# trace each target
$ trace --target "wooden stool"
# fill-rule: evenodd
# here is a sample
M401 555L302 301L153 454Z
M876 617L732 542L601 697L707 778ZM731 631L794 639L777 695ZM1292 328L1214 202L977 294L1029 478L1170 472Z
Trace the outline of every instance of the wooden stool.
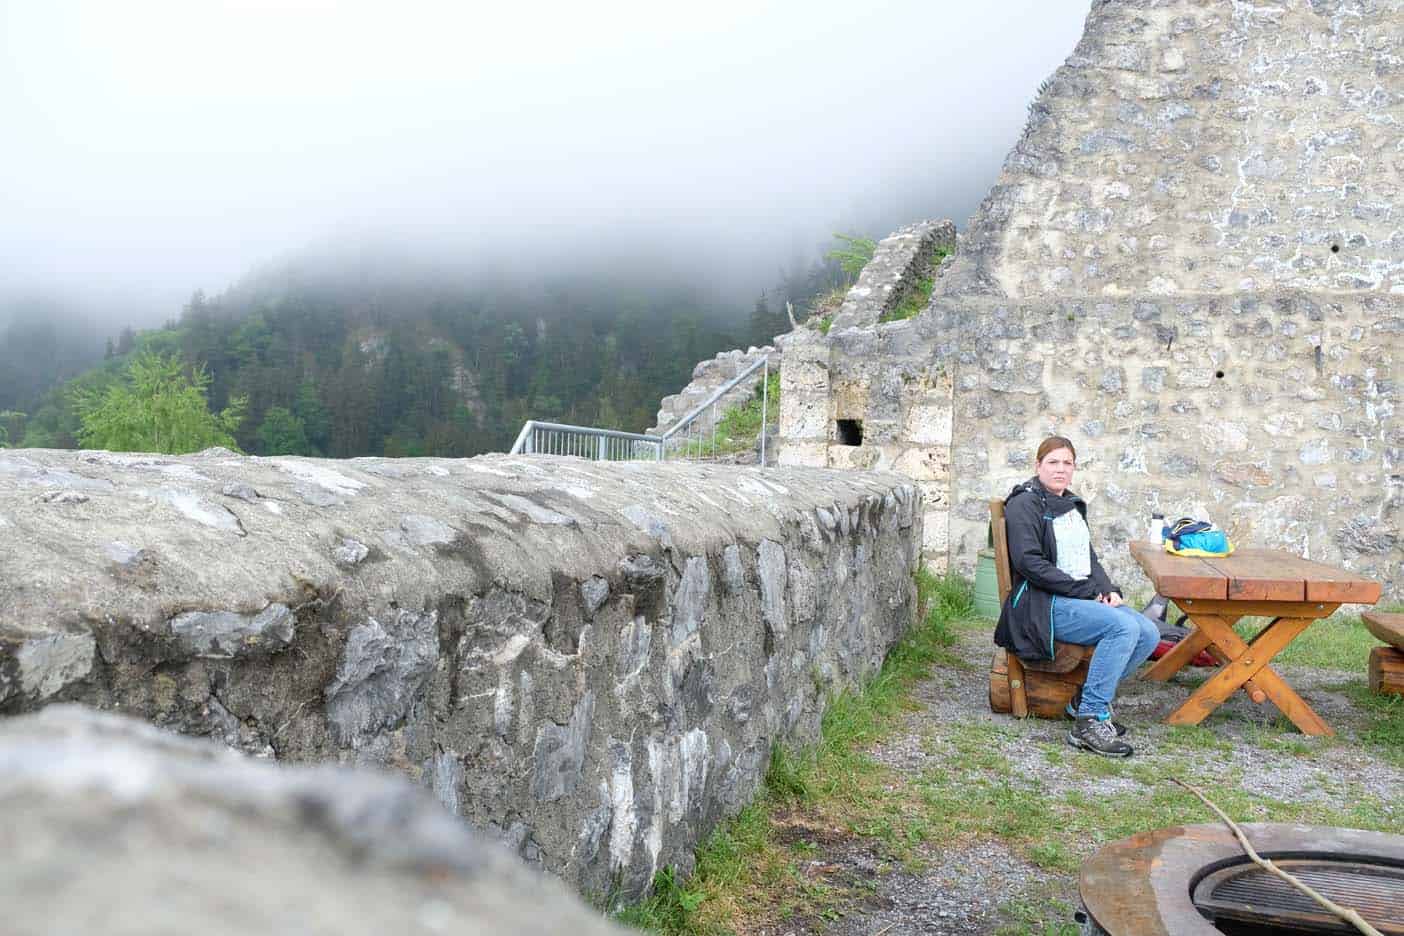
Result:
M1373 648L1371 652L1368 665L1368 678L1370 689L1377 693L1404 695L1404 613L1392 613L1371 611L1362 614L1362 620L1370 633L1391 646Z
M989 701L991 710L998 713L1010 713L1021 718L1031 714L1054 719L1066 717L1065 709L1085 681L1095 647L1055 642L1055 659L1047 661L1025 661L1001 648L996 651L991 665ZM1008 598L1012 585L1003 499L989 501L994 544L996 573L1001 604Z

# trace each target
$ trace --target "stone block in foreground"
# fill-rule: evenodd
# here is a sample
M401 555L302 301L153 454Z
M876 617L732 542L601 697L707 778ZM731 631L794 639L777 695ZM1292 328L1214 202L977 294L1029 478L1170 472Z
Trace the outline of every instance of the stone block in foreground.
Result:
M0 450L0 712L15 713L60 700L118 709L187 734L210 736L249 753L287 760L382 764L400 770L433 790L443 804L589 895L637 895L665 864L688 868L699 836L753 797L773 745L814 738L826 698L870 675L913 619L921 524L917 490L902 477L800 468L775 470L673 463L613 464L547 457L341 461L238 457L222 450L187 457Z
M572 934L599 936L622 933L553 880L531 871L495 843L486 841L402 778L337 767L283 767L251 760L224 748L171 735L138 721L62 704L33 715L0 720L0 835L8 863L0 885L6 934L103 933L112 936L236 936L301 936L305 934Z

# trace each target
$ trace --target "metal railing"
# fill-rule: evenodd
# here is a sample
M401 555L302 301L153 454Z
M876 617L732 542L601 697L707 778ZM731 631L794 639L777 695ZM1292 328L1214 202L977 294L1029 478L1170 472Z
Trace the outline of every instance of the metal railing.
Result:
M658 460L662 458L662 440L655 436L589 427L583 427L544 421L530 420L522 428L511 450L510 454L545 454L570 455L602 461L645 460Z
M769 361L766 355L745 368L732 379L715 390L674 425L657 435L651 435L533 420L525 423L510 451L511 454L547 454L570 455L602 461L689 459L716 457L719 453L717 408L721 398L757 371L762 371L760 449L760 466L766 465L766 429L768 417ZM709 425L699 422L704 414L709 415Z

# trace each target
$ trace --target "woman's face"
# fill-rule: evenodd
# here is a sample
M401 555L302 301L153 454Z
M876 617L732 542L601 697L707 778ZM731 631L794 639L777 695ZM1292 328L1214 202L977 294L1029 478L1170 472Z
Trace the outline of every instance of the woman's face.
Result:
M1055 494L1061 494L1070 486L1075 467L1075 459L1073 454L1068 448L1058 448L1046 454L1036 467L1038 480L1047 490Z

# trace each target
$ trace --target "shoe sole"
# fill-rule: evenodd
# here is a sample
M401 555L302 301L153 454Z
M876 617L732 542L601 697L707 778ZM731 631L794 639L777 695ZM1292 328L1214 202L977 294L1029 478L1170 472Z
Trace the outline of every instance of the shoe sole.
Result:
M1126 758L1134 755L1134 748L1123 752L1117 752L1101 750L1086 743L1078 739L1070 733L1065 737L1069 745L1077 749L1087 751L1102 756L1114 758Z

